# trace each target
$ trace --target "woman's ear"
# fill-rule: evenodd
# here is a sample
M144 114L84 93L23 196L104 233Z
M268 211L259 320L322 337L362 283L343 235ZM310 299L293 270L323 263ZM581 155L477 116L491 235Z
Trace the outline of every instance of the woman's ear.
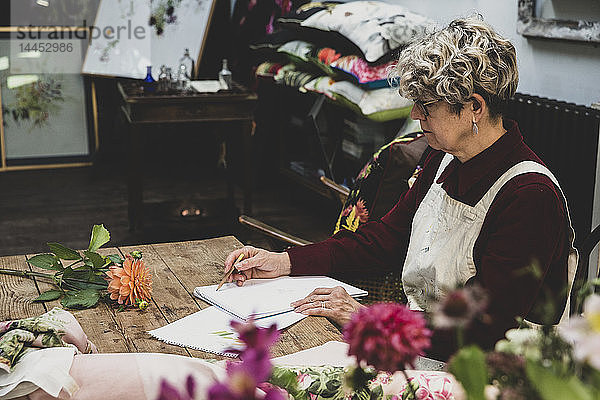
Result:
M471 110L473 114L475 121L478 121L482 116L486 110L487 106L485 101L483 97L477 93L473 93L473 95L470 100L471 100Z

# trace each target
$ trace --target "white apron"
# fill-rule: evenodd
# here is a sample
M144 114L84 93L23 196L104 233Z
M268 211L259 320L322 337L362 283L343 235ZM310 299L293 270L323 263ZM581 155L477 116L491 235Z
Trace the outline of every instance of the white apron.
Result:
M465 284L469 278L473 277L476 273L473 257L474 246L489 208L502 186L515 176L526 173L535 172L548 176L560 190L557 180L546 167L533 161L523 161L512 167L499 178L477 204L473 207L451 198L437 181L443 171L453 158L452 154L445 154L431 186L416 212L413 219L408 250L402 273L402 281L410 309L424 311L429 311L429 302L433 299L438 299L457 287ZM570 251L568 261L568 288L570 292L575 277L578 255L573 246L574 234L565 200L570 231ZM570 302L568 300L561 320L568 318Z

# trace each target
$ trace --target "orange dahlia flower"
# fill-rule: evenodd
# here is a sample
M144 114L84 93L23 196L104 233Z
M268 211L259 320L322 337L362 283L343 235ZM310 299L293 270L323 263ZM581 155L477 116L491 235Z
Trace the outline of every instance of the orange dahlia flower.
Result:
M108 289L111 300L118 300L119 305L124 303L127 305L135 304L137 299L148 301L151 299L152 285L152 277L149 269L141 259L134 259L131 255L127 255L122 267L111 266L107 272Z

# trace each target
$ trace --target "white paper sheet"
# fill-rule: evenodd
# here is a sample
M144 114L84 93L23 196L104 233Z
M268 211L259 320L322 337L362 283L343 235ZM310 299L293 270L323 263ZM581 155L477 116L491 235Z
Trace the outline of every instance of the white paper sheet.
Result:
M201 93L214 93L223 88L218 80L201 80L197 81L191 81L190 86L195 90Z
M167 343L213 353L230 357L236 357L236 354L226 351L230 349L239 350L243 348L242 344L238 339L237 333L229 326L232 320L240 320L215 307L209 307L165 326L148 332L152 336ZM266 327L276 324L278 329L283 329L303 319L307 315L291 312L257 320L256 325Z
M252 317L259 318L266 316L292 311L291 303L305 297L317 288L332 288L341 285L351 296L356 297L366 296L368 292L332 278L323 276L304 276L300 277L282 277L274 279L253 279L246 282L241 288L234 283L227 283L216 292L217 285L195 287L194 295L220 308L241 319L246 320Z

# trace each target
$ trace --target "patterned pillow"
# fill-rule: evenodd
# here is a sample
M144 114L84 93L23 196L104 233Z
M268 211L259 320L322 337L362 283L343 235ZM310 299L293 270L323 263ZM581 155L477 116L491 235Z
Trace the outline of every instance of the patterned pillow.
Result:
M388 77L390 71L395 64L395 61L389 61L389 62L373 66L369 65L364 59L356 55L339 57L328 65L334 69L353 77L362 88L369 89L374 89L390 87L390 83Z
M312 28L327 32L336 32L342 35L361 51L366 61L370 63L380 62L384 57L389 56L392 51L408 44L414 37L422 35L433 25L433 21L421 15L413 13L401 6L375 1L355 1L331 6L326 9L316 12L300 23L302 27Z
M334 230L334 234L343 229L354 231L362 224L370 220L378 220L394 206L402 194L408 190L408 181L417 167L417 164L427 147L427 143L424 136L420 133L414 133L395 139L378 150L360 172L343 208L340 214Z
M368 91L361 88L347 81L335 81L328 77L319 77L305 84L304 89L324 94L333 100L352 109L358 113L372 120L381 122L398 119L405 118L409 115L412 105L412 101L402 97L398 93L396 89L392 88L385 88Z
M297 69L295 64L290 64L285 65L279 69L273 78L275 82L281 84L299 89L299 90L304 92L303 86L310 81L315 79L315 76L305 71Z

